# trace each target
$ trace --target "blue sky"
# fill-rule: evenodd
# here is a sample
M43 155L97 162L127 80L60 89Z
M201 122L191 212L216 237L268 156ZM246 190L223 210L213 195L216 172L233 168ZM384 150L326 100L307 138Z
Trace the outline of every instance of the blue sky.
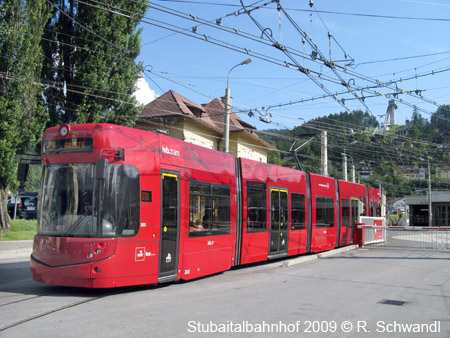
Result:
M450 104L450 4L449 0L314 0L314 7L309 7L309 0L280 0L281 8L279 12L275 3L251 11L251 17L243 12L239 0L152 0L142 23L142 49L139 59L146 67L145 81L157 96L171 89L199 104L206 103L216 97L224 96L228 70L253 54L251 64L237 67L231 72L230 85L234 109L243 120L261 129L290 128L317 117L349 110L361 109L368 111L382 121L392 94L398 93L396 123L401 124L411 117L414 104L427 120L440 104ZM314 48L302 40L303 31L326 60L335 63L334 71L320 62L310 60ZM242 0L248 10L254 2L260 5L271 1ZM275 44L286 47L288 54L272 46ZM299 71L298 65L308 70L310 77ZM260 122L260 115L273 122L269 124ZM261 27L267 35L261 39ZM285 13L296 23L291 23ZM173 31L158 26L171 27ZM221 30L216 22L219 17ZM247 116L251 110L253 117Z

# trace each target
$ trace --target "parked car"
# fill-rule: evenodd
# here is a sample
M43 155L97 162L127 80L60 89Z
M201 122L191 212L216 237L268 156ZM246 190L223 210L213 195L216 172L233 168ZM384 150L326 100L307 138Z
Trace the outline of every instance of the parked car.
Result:
M8 196L8 210L10 217L14 217L14 211L15 205L17 202L16 218L35 219L37 214L37 210L38 192L32 192L30 193L21 193L16 195L12 195Z
M16 202L16 194L10 194L9 196L8 194L7 205L7 209L10 216L12 219L14 216L14 210ZM18 200L17 202L19 202Z
M19 211L19 218L32 219L36 219L37 217L37 209L38 197L36 196L33 196L29 197L21 197L22 205L21 209Z

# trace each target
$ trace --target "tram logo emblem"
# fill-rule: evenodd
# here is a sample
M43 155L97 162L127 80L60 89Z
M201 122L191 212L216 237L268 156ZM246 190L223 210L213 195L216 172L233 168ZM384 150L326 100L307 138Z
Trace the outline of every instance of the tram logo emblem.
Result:
M138 247L136 248L135 259L137 261L144 261L145 259L145 248L143 247Z
M137 247L135 251L135 261L144 261L146 256L147 257L155 256L155 254L149 251L150 252L147 252L145 247Z
M173 149L168 147L169 146L162 145L162 147L161 149L162 153L170 155L177 156L179 157L180 155L180 151L176 150Z

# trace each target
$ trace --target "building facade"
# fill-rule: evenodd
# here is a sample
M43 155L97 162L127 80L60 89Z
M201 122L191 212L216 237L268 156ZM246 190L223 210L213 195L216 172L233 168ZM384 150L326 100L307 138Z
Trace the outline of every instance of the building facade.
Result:
M410 222L410 226L429 226L446 227L450 226L450 191L432 191L431 195L432 217L432 225L429 221L429 202L428 195L410 196L406 197L405 202L409 207Z
M146 105L137 120L135 127L140 129L153 131L165 134L175 138L214 150L223 151L225 104L221 99L215 99L205 105L199 105L171 90L170 90ZM267 152L276 148L259 137L256 133L256 128L240 119L235 113L231 112L230 119L229 150L234 156L263 162L267 162Z

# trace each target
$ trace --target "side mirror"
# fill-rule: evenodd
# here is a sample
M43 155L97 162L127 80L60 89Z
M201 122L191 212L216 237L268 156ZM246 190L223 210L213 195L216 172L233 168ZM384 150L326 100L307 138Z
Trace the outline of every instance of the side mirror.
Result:
M17 180L21 182L25 182L27 179L29 168L29 164L27 163L19 163L17 175Z
M97 160L96 171L96 178L100 180L106 180L107 176L108 172L107 174L108 160L106 159L99 159Z

